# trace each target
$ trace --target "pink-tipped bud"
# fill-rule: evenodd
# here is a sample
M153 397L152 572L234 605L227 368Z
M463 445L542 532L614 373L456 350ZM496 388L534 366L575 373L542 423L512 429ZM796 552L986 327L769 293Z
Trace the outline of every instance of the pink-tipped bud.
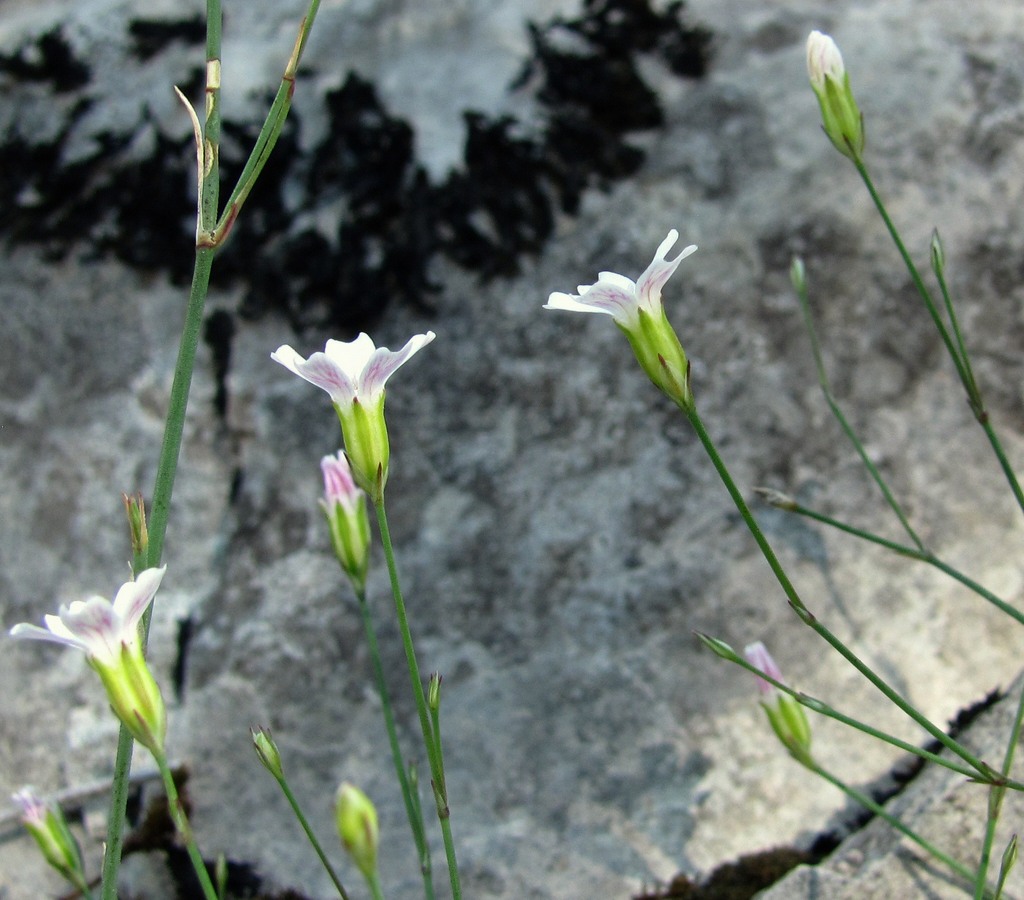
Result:
M325 456L321 462L325 491L325 495L321 502L330 531L332 546L340 564L350 579L357 593L364 592L369 563L370 529L364 491L356 484L348 459L344 453L339 452L336 456Z
M811 730L803 707L795 698L759 676L756 680L761 699L761 704L775 733L794 759L806 766L813 768L814 764L811 754ZM785 684L781 671L762 641L745 647L744 655L748 662L759 671L780 684Z

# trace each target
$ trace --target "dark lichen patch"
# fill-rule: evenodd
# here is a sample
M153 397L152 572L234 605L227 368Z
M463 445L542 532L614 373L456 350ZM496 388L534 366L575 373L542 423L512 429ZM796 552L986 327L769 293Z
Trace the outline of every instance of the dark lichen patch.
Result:
M463 163L440 182L432 182L416 157L413 128L386 110L373 85L353 72L325 98L329 126L321 144L308 153L299 152L299 118L293 113L217 264L218 281L245 284L240 312L251 317L272 311L283 314L295 328L326 325L346 334L368 326L393 301L428 310L430 297L440 287L432 270L439 255L487 279L515 274L523 258L539 253L552 234L557 214L575 214L586 189L603 189L637 171L645 157L628 139L630 133L658 127L665 119L657 96L638 71L638 54L657 54L674 73L695 78L706 73L712 44L707 30L684 23L682 2L656 13L647 0L585 0L580 17L529 25L534 53L511 90L532 91L540 119L527 126L513 118L467 109ZM0 200L10 212L0 229L8 241L41 243L55 257L71 251L114 257L140 269L164 271L179 284L189 279L194 228L194 165L190 138L170 137L144 112L136 133L92 135L93 151L68 162L70 137L95 98L81 98L55 139L38 143L15 136L0 144ZM148 60L177 42L201 39L199 18L169 21L137 19L128 24L126 40L137 59ZM240 172L258 129L258 123L224 122L221 152L224 194ZM45 66L30 67L27 54L14 74L23 79L42 79ZM59 36L46 38L50 61L61 61ZM197 67L189 95L200 95ZM66 75L54 79L55 90L70 83Z
M137 19L129 23L128 32L132 42L132 52L138 60L145 61L164 51L167 47L176 42L195 45L204 43L206 30L205 21L199 14L192 17L174 20L153 20Z
M59 94L85 86L90 82L91 74L87 65L76 57L61 28L57 27L42 34L31 43L12 54L0 54L0 71L21 82L35 82L48 84Z

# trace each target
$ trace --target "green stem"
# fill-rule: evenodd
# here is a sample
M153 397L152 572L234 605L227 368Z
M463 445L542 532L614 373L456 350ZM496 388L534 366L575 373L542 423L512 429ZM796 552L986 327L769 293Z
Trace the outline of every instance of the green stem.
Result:
M284 778L279 778L274 775L290 805L296 818L303 829L309 842L317 854L324 868L342 900L349 900L347 893L321 845L313 831L296 798Z
M987 780L991 777L992 769L933 723L878 675L807 609L752 514L742 495L721 458L694 405L682 407L727 490L797 615L848 661L894 704L952 752L969 764Z
M155 752L153 756L161 775L166 793L169 813L183 842L206 900L218 900L217 894L206 866L196 844L192 830L177 790L172 773L164 756Z
M970 883L975 881L975 872L942 851L901 822L868 796L846 784L818 765L814 764L807 767L812 771L843 792L852 799L883 819L894 828Z
M930 292L925 285L882 201L862 160L856 159L854 164L865 185L878 212L883 221L942 340L954 364L961 382L968 391L971 401L976 398L970 397L969 380L960 356Z
M371 659L372 666L379 694L394 766L400 786L409 823L417 850L421 872L423 877L425 897L430 900L435 896L432 881L432 870L429 847L427 843L421 809L414 797L414 791L407 774L400 748L389 693L382 666L376 634L368 606L365 590L359 590L357 597Z
M183 432L184 422L197 348L201 331L203 313L213 259L213 250L197 250L192 284L171 392L162 446L158 464L149 525L149 547L146 560L136 560L135 571L160 566L164 539ZM117 874L120 864L133 739L127 730L121 725L115 759L103 870L102 900L117 900ZM152 604L146 611L143 621L143 649L146 643L153 610Z
M831 411L855 449L865 468L877 485L886 501L917 548L922 552L926 550L925 545L911 525L884 478L867 453L864 447L833 396L824 364L820 346L810 309L809 299L806 284L802 282L797 287L797 292L805 325L810 341L820 386Z
M1001 811L1006 788L998 785L993 785L990 789L986 829L975 888L975 900L980 900L983 894L996 828ZM1008 738L1001 771L1004 777L1009 776L1024 720L1024 689L1022 689L1018 702L1013 728Z
M897 248L954 364L974 415L986 434L1020 509L1024 512L1024 491L1007 459L1000 440L992 428L979 390L975 382L964 345L960 341L963 357L942 320L935 302L922 280L907 251L895 226L890 218L863 162L855 159L854 163L889 233Z
M983 411L980 423L987 437L995 455L1020 509L1024 512L1024 493L1014 471L1007 458L1001 443L991 424L987 411Z
M957 581L1018 622L1024 625L1024 614L977 582L928 551L922 551L887 539L873 533L842 522L794 502L784 507L789 511L829 526L864 540L884 547L900 555L920 561L937 569Z
M274 100L248 159L237 182L228 199L221 217L211 235L211 242L218 246L224 242L238 217L240 211L268 160L282 130L290 108L295 88L295 80L299 64L320 5L321 0L312 0L300 25L298 36Z
M379 873L375 871L369 876L367 876L367 883L371 893L373 900L383 900L383 893L381 887Z
M454 844L450 826L450 809L444 786L443 763L432 730L429 713L409 625L400 583L382 495L374 504L383 547L387 563L394 601L423 738L430 768L438 818L441 826L451 885L453 900L461 900L461 889Z

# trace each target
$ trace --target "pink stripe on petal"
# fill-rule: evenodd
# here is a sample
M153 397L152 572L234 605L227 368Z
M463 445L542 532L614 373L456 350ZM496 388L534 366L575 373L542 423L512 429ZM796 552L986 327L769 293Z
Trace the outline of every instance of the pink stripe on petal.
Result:
M356 386L350 376L339 367L339 365L322 352L316 352L310 356L307 361L299 366L297 372L302 378L328 392L336 403L343 404L349 404L357 393Z
M124 629L134 628L153 599L166 571L166 566L147 569L137 575L136 581L124 583L118 591L113 602L113 609L122 622Z

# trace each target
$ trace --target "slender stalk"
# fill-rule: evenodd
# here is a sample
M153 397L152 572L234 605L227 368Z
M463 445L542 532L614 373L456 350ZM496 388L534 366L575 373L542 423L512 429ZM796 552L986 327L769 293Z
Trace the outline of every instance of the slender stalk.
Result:
M381 887L379 873L375 871L367 878L367 884L370 890L373 900L383 900L383 893Z
M897 248L953 362L975 417L985 432L1020 509L1024 512L1024 492L1006 456L1000 440L992 428L979 390L975 382L963 343L955 344L939 313L937 306L911 259L863 162L855 159L854 163L893 241Z
M865 468L880 490L887 503L914 544L922 552L926 551L925 545L912 526L878 469L870 458L861 442L833 396L824 364L820 346L810 309L809 299L806 284L802 282L796 287L805 325L810 341L820 386L831 411L855 449Z
M400 749L389 693L382 666L376 634L368 606L365 590L359 590L357 597L378 691L393 761L402 794L407 816L417 850L424 883L424 892L427 900L433 900L435 895L432 880L432 870L429 846L426 839L422 810L414 796L414 789L409 780Z
M152 500L149 547L146 559L136 563L136 571L160 564L183 431L185 416L214 255L228 232L217 220L219 197L219 164L222 19L221 0L207 0L206 81L204 120L200 145L199 186L196 259L183 331L171 391L168 411ZM115 759L103 870L102 900L116 900L118 871L122 852L128 777L131 763L133 741L128 731L121 726ZM246 166L246 195L250 191L279 135L289 108L295 72L320 0L312 0L309 11L303 21L286 76L292 86L288 92L288 103L273 107L273 120L265 123L253 154L261 160L256 167ZM235 222L242 202L232 195L230 222ZM143 649L147 639L152 605L143 619ZM272 130L272 139L264 138ZM217 231L220 238L211 241Z
M202 326L203 314L213 260L213 250L197 250L192 283L171 391L168 411L154 489L149 527L149 546L146 559L135 563L135 571L159 566L161 559L196 354ZM121 725L115 759L103 868L102 900L117 900L117 877L123 844L128 775L131 763L133 739L127 730ZM153 607L149 606L143 618L143 645L145 649Z
M951 869L969 883L973 883L976 876L975 872L939 849L896 818L870 797L846 784L826 770L815 764L807 767L816 774L845 793L849 797L886 821L894 828Z
M966 762L982 775L983 780L989 780L993 770L927 718L865 663L807 609L752 514L736 484L720 456L694 405L682 407L727 490L797 615L849 662L895 705L948 749Z
M862 160L855 159L854 164L907 269L916 288L953 362L962 383L966 389L970 382L957 349L940 315L934 300L924 283L903 242Z
M944 306L958 350L958 355L963 365L968 381L967 389L969 397L976 397L978 406L983 408L980 391L977 385L960 325L944 274L944 256L941 249L937 230L933 235L933 252L932 256L933 268L943 299Z
M178 793L171 770L164 756L153 752L154 759L161 774L167 797L169 813L179 834L185 845L186 850L206 900L219 900L208 871L196 844L188 819Z
M221 217L208 238L215 247L221 245L227 238L246 200L268 160L282 130L290 108L295 88L295 80L299 64L320 5L321 0L311 0L308 9L300 24L299 33L274 100L252 150L235 187L230 194Z
M438 817L442 830L452 892L453 900L461 900L461 889L454 844L450 826L450 809L444 783L443 764L439 747L433 734L430 717L408 621L382 495L374 502L381 539L387 563L399 626L411 681L424 743L428 758Z
M335 870L331 864L321 844L313 831L296 798L283 777L279 778L275 773L275 778L280 786L294 813L305 833L309 842L317 854L325 870L330 878L342 900L350 900Z
M1024 613L954 567L945 562L928 550L923 551L892 541L873 533L842 522L826 514L820 513L805 507L795 501L785 506L786 510L824 524L851 535L886 548L902 556L922 562L935 568L959 582L1019 623L1024 624Z
M986 828L975 888L975 900L979 900L983 895L988 868L990 863L992 847L1005 793L1005 788L994 784L990 790ZM1018 703L1013 727L1008 738L1001 771L1005 777L1011 770L1024 719L1024 689L1022 689Z

